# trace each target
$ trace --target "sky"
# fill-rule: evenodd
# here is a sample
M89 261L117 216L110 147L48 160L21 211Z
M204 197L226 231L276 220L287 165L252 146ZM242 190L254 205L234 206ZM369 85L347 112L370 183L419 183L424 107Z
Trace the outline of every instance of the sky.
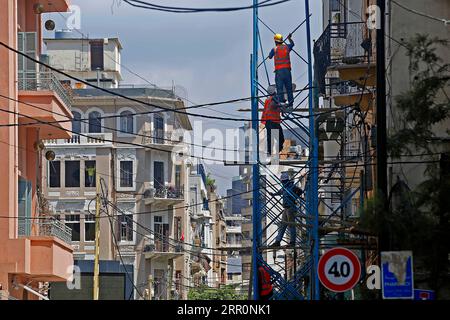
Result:
M185 14L161 12L134 8L119 0L71 0L72 4L79 6L81 14L81 32L92 37L118 37L123 45L121 63L150 82L162 87L181 86L186 92L191 105L240 98L250 96L250 55L252 51L252 10L220 13L193 13ZM304 0L292 0L286 3L271 7L260 9L260 18L275 31L286 35L297 27L305 17L304 8ZM153 3L173 6L210 7L220 7L250 5L252 0L152 0ZM226 189L231 188L231 177L238 174L238 168L220 165L207 165L206 169L217 182L219 194L226 195ZM248 118L250 114L235 111L240 108L250 108L250 102L226 104L207 109L194 109L197 113L228 117ZM311 24L311 39L317 39L322 32L321 0L310 0ZM216 128L220 130L242 126L243 123L229 121L204 119L191 117L191 121L203 121L203 129ZM292 54L294 82L303 87L307 82L306 65ZM293 36L297 51L306 58L306 31L304 24ZM273 33L260 23L261 38L265 56L273 44ZM124 84L145 84L145 82L122 68ZM51 17L56 23L56 30L65 28L65 22L59 14L45 15L44 19ZM273 63L270 59L267 64L270 81L274 82ZM265 87L267 82L265 71L261 67L259 75ZM197 144L203 141L192 141Z

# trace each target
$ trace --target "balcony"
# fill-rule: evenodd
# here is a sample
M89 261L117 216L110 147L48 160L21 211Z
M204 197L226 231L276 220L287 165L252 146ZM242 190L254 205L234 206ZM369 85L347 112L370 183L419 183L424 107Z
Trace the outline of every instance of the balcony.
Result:
M60 83L52 72L46 71L39 72L19 72L18 80L19 98L22 103L19 104L19 123L28 123L36 121L36 124L28 125L32 127L38 127L43 138L47 137L60 138L71 138L71 122L66 120L73 118L70 109L72 104L72 100L66 88ZM46 125L39 122L52 122L52 125Z
M373 108L373 103L374 97L373 93L366 89L365 88L364 92L362 86L355 81L345 81L335 85L331 84L329 88L329 96L334 99L334 104L339 107L342 106L346 106L355 104L359 104L360 109L365 112Z
M150 130L146 131L141 134L145 136L142 138L142 144L147 145L156 145L161 148L170 149L182 142L182 137L173 137L173 132L169 132L162 130Z
M173 259L184 255L184 249L182 243L170 243L168 239L163 239L161 240L151 240L148 244L144 245L144 249L143 250L145 258L150 260L153 259ZM154 236L158 237L157 235Z
M112 133L83 133L83 135L74 135L68 139L50 139L44 140L45 145L53 147L58 146L70 147L91 146L95 147L104 146L112 146L112 137L113 139Z
M71 243L72 232L70 228L63 223L58 220L52 218L50 219L33 221L32 219L23 220L19 220L18 225L18 233L19 237L29 237L33 236L42 237L55 237L67 243Z
M372 44L370 40L369 33L365 22L352 22L348 23L330 23L314 45L314 53L319 85L319 91L322 95L326 93L326 75L329 70L336 70L342 80L351 80L356 82L360 85L372 86L376 86L376 73L374 61L374 56L372 52Z
M184 201L184 187L166 186L168 187L150 188L146 189L144 193L144 200L146 205L149 205L158 202L165 205L173 205Z
M73 263L73 251L70 245L71 237L71 230L59 221L55 219L50 218L41 220L35 219L26 220L18 219L18 238L9 240L5 243L0 243L0 251L6 258L6 265L10 273L27 277L36 281L66 281L69 277L68 269Z

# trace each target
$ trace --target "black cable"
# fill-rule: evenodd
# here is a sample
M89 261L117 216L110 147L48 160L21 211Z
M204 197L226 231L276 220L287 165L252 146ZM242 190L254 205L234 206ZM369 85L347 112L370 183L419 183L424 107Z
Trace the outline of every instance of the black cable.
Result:
M225 12L238 11L259 8L268 7L284 3L291 0L280 0L273 2L275 0L264 0L257 5L253 5L237 7L207 8L178 7L166 6L159 5L151 3L146 1L132 0L124 0L124 2L134 7L151 10L173 13L190 13L213 12Z

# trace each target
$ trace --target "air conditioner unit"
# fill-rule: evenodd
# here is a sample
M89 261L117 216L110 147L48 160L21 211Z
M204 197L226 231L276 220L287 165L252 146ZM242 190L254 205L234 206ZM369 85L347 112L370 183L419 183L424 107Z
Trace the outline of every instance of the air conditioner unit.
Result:
M144 199L153 198L155 194L155 188L151 187L149 187L144 189Z

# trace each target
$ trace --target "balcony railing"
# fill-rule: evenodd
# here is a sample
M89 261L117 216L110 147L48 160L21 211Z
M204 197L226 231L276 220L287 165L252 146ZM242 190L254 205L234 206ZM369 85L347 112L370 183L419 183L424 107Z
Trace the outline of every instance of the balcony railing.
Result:
M43 236L52 236L57 238L67 243L70 243L72 238L72 230L59 220L53 218L43 219L18 219L18 235L22 237Z
M143 133L144 137L142 139L142 143L145 144L156 144L171 145L175 145L183 141L181 140L183 139L179 138L173 137L173 133L162 130L150 130L148 131L144 131Z
M66 107L70 109L72 105L72 99L67 90L56 77L53 72L47 71L42 71L38 72L33 72L19 73L18 80L18 89L26 91L54 91L57 95L63 102L66 106Z
M145 245L143 249L144 253L153 252L161 252L163 253L168 252L166 253L175 252L182 252L183 250L183 245L180 243L170 243L168 238L166 237L162 237L164 239L158 240L156 239ZM160 237L162 236L160 235L155 235L155 237Z
M148 198L167 199L183 199L184 197L183 187L179 187L179 188L171 186L167 186L169 187L163 187L153 188L149 189L144 192L144 198Z
M71 139L52 139L44 140L45 145L91 145L110 144L112 139L112 133L83 133L83 135L78 135L74 134Z
M316 73L319 84L319 89L320 93L325 94L325 76L330 66L338 64L352 64L366 62L371 55L371 44L369 40L369 33L365 22L350 22L348 23L333 23L329 24L317 41L314 44L314 52Z

